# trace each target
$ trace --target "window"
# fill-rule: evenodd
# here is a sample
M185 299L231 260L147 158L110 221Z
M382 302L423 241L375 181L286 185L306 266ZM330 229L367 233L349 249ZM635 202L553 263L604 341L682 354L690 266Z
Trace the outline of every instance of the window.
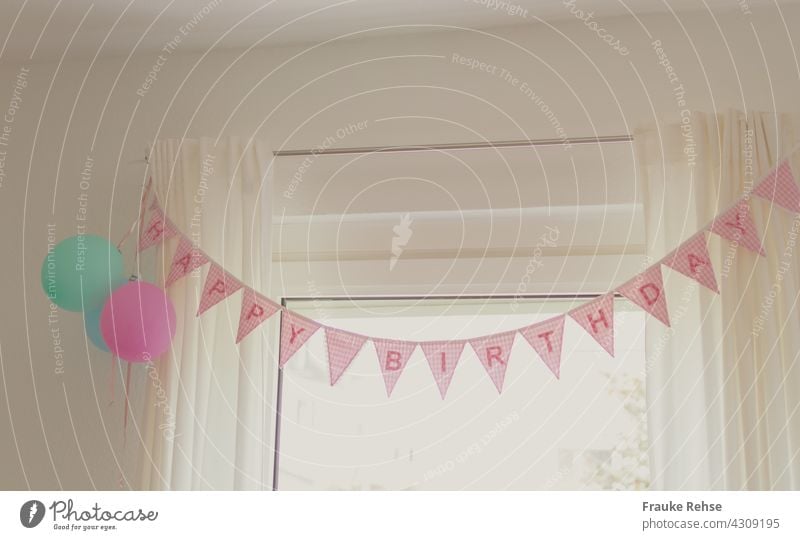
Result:
M470 347L465 348L445 400L441 398L421 349L416 349L398 382L391 398L387 396L373 345L368 341L335 387L329 385L324 333L318 331L285 367L282 386L282 411L278 489L363 490L386 489L434 490L571 489L580 488L626 489L647 487L646 432L643 389L644 353L644 313L620 299L616 300L616 358L612 358L572 320L566 321L560 381L556 379L521 335L515 338L503 392L500 396ZM410 340L462 339L523 326L567 311L576 299L428 299L424 301L401 299L287 300L288 308L331 325L369 335Z

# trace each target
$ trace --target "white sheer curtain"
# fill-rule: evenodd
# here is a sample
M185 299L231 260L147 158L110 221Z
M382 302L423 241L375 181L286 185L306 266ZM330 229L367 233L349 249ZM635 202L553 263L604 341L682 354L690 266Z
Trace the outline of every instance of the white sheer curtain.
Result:
M800 227L800 218L757 197L750 201L756 227L764 237L767 257L760 257L743 248L732 250L729 243L712 235L709 247L721 293L720 297L670 269L663 270L673 326L667 331L655 320L647 324L647 388L653 489L800 489L800 337L800 271L800 248L794 248L794 236ZM731 111L720 115L696 113L678 125L661 126L636 133L638 171L645 188L645 210L649 255L656 261L746 192L796 144L791 117ZM796 175L800 174L800 163L796 152L792 164Z
M238 292L200 316L195 316L208 265L174 284L167 290L177 311L177 332L171 353L158 360L146 376L143 420L139 422L144 450L140 463L140 489L268 489L271 484L271 416L265 404L270 404L276 365L269 344L271 324L252 334L237 347L235 343L242 292ZM219 140L159 140L151 153L151 170L154 188L169 218L213 259L246 284L268 294L270 250L272 150L265 143L233 139ZM157 260L157 279L162 285L178 240L170 239L161 247Z

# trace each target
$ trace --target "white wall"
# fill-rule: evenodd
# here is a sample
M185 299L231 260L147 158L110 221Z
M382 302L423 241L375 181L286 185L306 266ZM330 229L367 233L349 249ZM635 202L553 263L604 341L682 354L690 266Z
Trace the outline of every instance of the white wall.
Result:
M38 284L39 267L47 249L48 224L54 224L58 240L75 233L81 174L88 156L93 160L88 193L88 231L118 239L134 218L145 167L140 161L147 142L158 138L233 135L269 138L276 147L312 147L351 123L367 123L335 144L350 146L558 137L549 120L520 89L522 81L538 93L570 137L624 133L662 116L677 119L682 109L723 110L728 107L798 112L797 43L800 11L787 10L785 25L774 12L750 16L735 12L715 20L705 15L658 16L600 21L628 46L631 55L620 57L580 22L478 31L454 31L382 38L369 36L316 47L169 55L149 91L137 96L156 55L91 60L68 59L62 64L27 64L27 86L20 91L21 106L10 127L0 198L5 262L2 283L2 398L11 414L0 414L0 476L3 488L115 488L118 478L115 458L129 459L136 446L121 450L119 386L115 405L107 407L109 358L85 348L80 317L62 312L48 324L49 305ZM454 239L421 220L416 253L413 238L397 272L387 271L392 221L402 212L617 204L616 227L595 235L597 222L585 217L562 222L562 243L532 277L532 288L599 289L629 274L638 266L641 248L630 146L607 153L588 148L575 151L577 178L569 174L562 149L511 156L508 168L500 154L471 155L467 165L429 155L405 155L401 160L349 165L326 186L332 162L318 162L290 200L282 196L297 165L287 160L278 165L274 198L276 216L384 211L375 246L352 261L335 261L329 240L314 240L323 260L305 264L282 252L273 295L360 290L370 281L386 292L517 290L537 239L554 217L502 225L491 235L477 221L475 232L488 249L484 257L474 241L468 255L453 262L452 254L434 255ZM685 89L686 105L679 105L651 43L658 38ZM21 65L3 65L0 104L11 98ZM499 66L494 75L453 62L453 54ZM566 241L574 231L583 252L564 266ZM64 359L62 371L54 358L53 332L59 330ZM604 255L595 258L584 250L598 240ZM504 68L519 80L516 86L498 76ZM289 230L282 239L302 255ZM204 246L212 255L220 246ZM135 380L133 392L146 382Z

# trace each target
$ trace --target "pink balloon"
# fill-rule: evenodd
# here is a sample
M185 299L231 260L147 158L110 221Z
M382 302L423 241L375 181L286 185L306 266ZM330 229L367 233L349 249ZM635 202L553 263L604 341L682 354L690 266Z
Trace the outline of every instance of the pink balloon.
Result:
M124 360L131 362L146 362L159 356L168 349L176 330L176 317L174 308L165 291L156 285L145 282L131 282L111 292L105 304L100 317L100 329L104 340L112 353Z

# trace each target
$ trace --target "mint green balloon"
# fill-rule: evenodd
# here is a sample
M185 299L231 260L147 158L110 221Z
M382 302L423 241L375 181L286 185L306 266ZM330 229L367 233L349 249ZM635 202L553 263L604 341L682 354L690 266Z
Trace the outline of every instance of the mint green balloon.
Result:
M125 282L122 255L110 241L102 237L91 235L77 235L59 242L45 257L41 270L41 280L44 291L53 303L68 311L90 311L101 307L112 290Z

